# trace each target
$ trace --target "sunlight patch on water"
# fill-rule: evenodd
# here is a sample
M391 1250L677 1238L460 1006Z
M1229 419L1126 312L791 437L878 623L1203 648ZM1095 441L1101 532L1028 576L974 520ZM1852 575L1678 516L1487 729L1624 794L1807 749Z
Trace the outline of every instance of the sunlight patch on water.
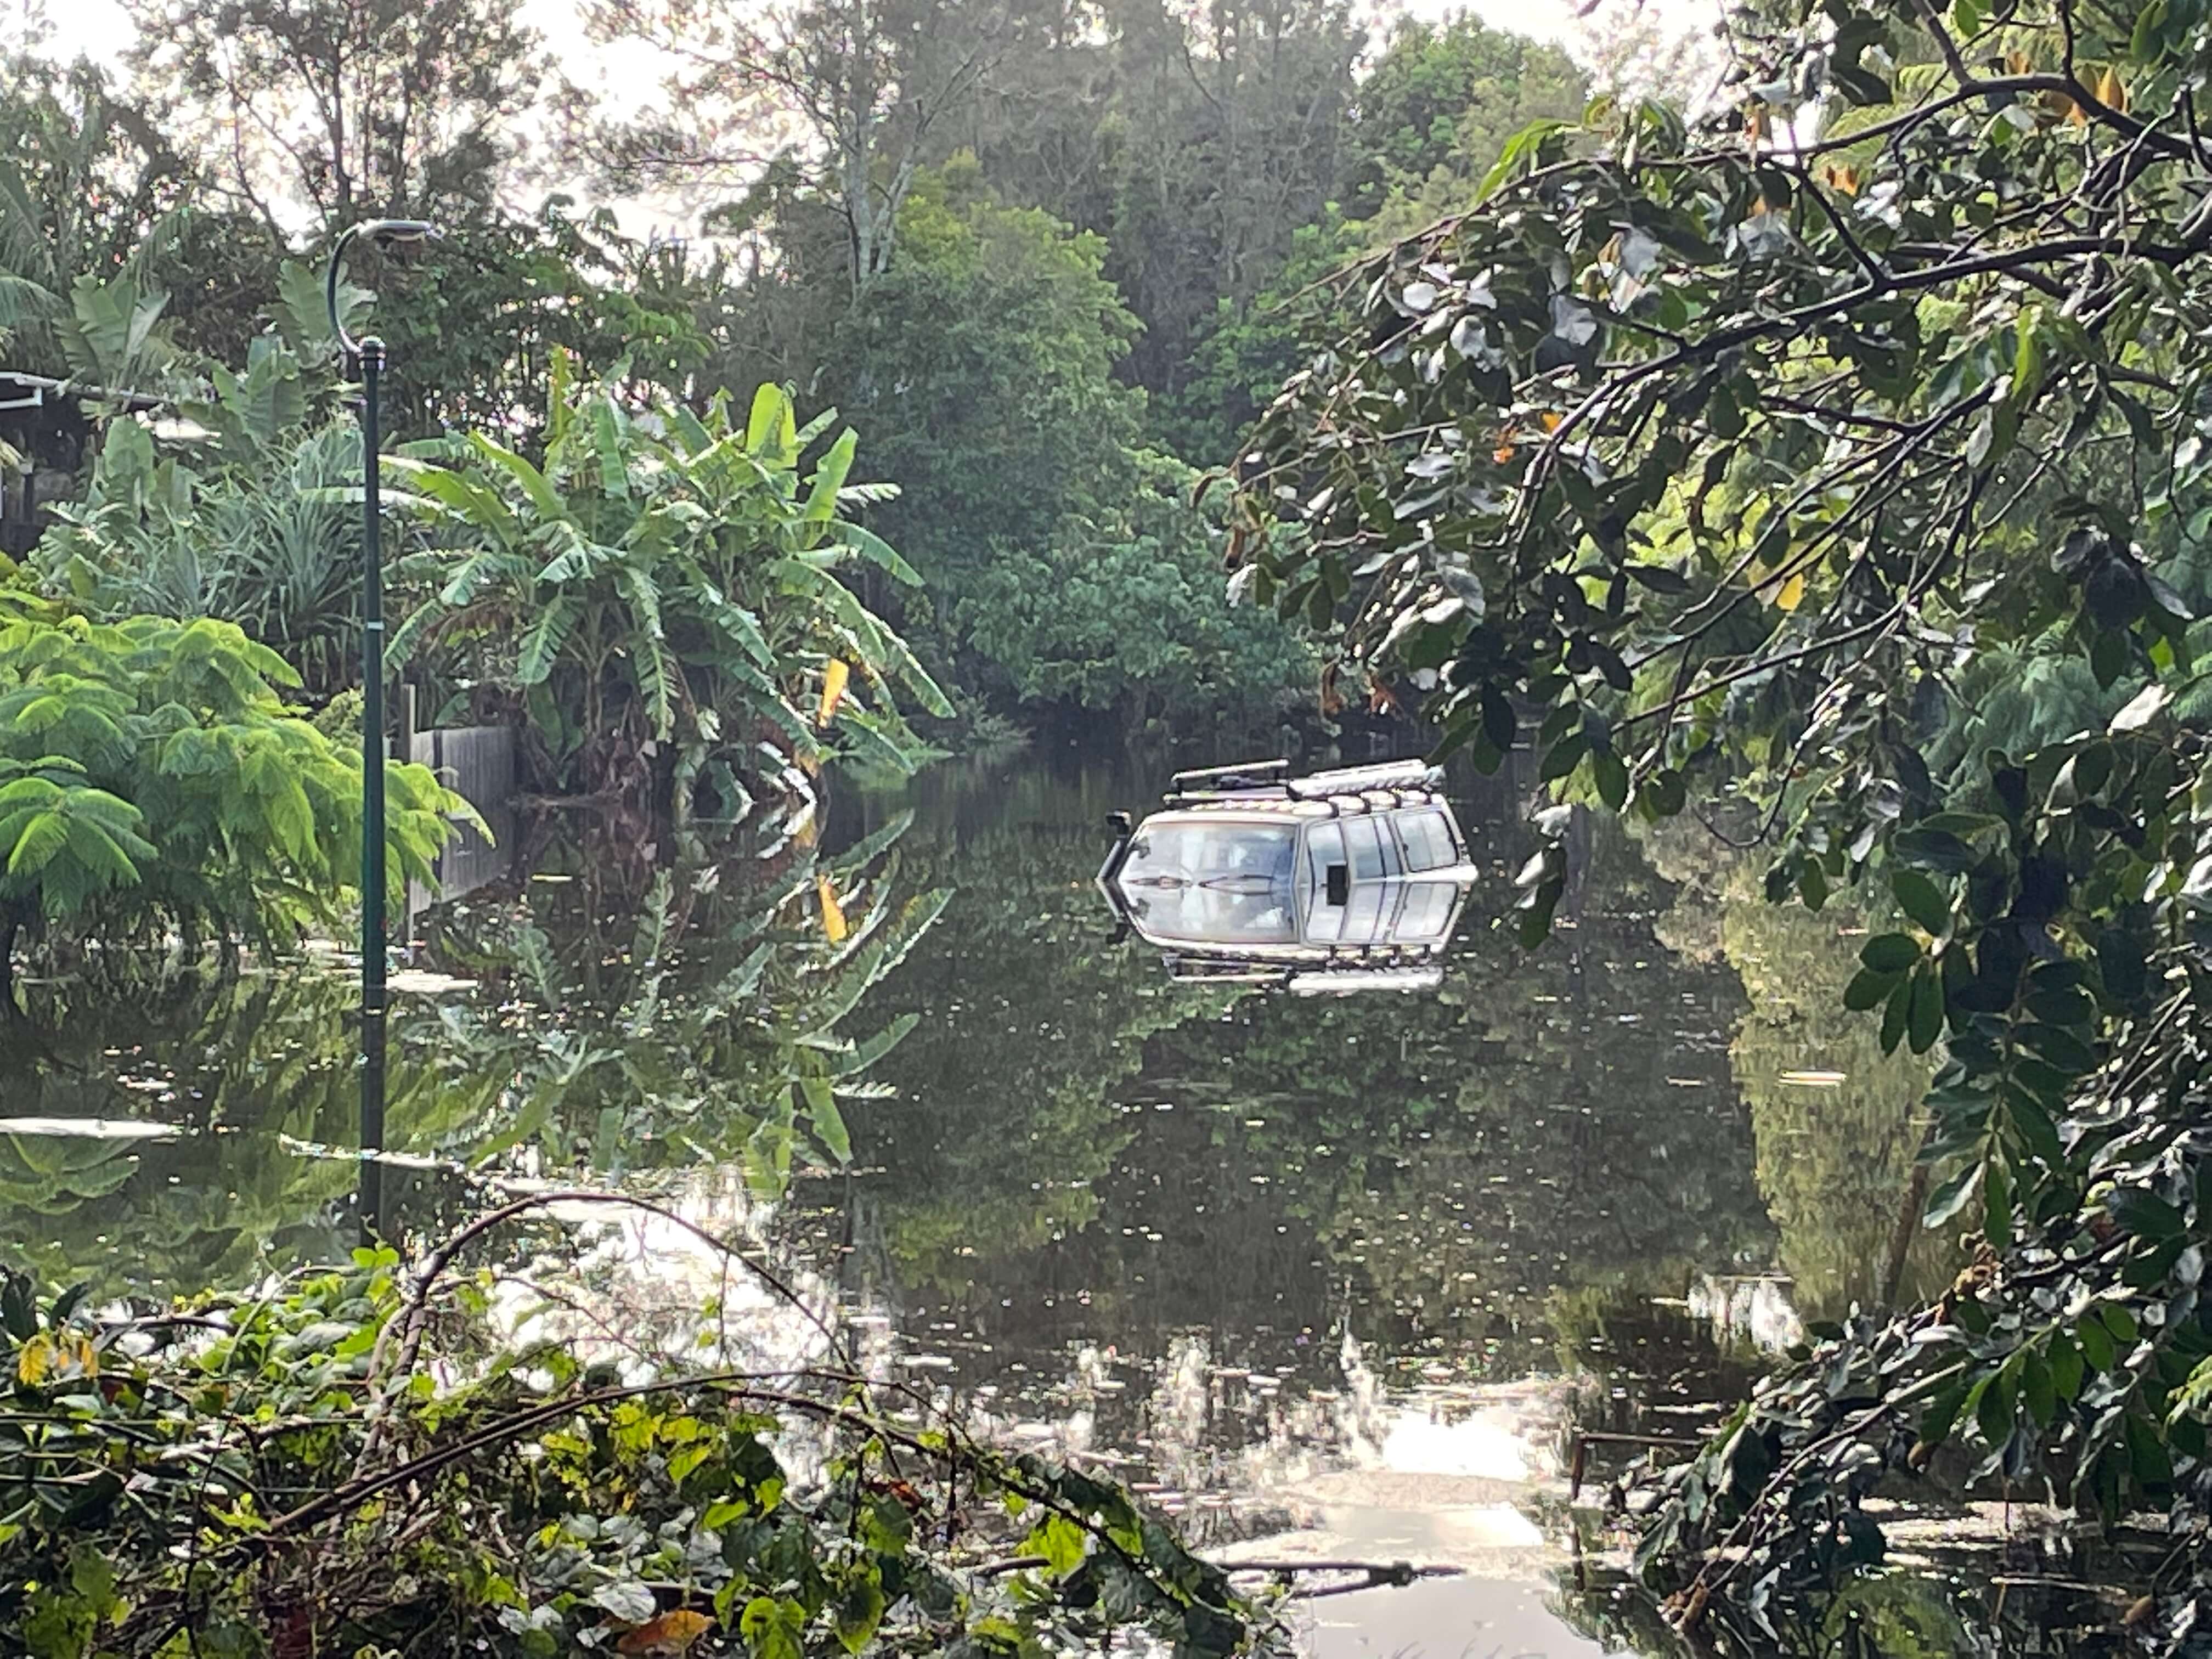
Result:
M1792 1302L1790 1282L1773 1277L1725 1278L1708 1275L1692 1285L1682 1304L1692 1317L1710 1322L1718 1341L1747 1342L1761 1353L1778 1354L1805 1340L1804 1324Z
M1376 1454L1376 1466L1391 1473L1464 1477L1518 1484L1531 1478L1528 1449L1522 1439L1517 1414L1496 1407L1478 1407L1473 1414L1455 1421L1415 1404L1397 1413Z
M0 1119L0 1133L17 1135L108 1140L165 1140L180 1137L184 1130L174 1125L132 1120L24 1116Z
M386 988L392 993L426 995L438 995L461 993L476 989L479 981L424 969L408 969L390 974L386 980Z

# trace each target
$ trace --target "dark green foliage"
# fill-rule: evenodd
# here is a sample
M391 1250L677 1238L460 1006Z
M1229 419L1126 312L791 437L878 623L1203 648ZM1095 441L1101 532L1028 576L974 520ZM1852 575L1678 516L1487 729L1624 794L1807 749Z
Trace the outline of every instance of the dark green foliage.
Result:
M1115 379L1114 368L1137 327L1102 270L1106 246L1036 211L1000 205L970 161L919 179L900 222L899 264L868 287L829 337L817 377L823 394L869 436L874 463L900 483L899 499L878 509L874 521L947 595L958 596L998 549L1042 550L1066 516L1109 512L1133 483L1143 398Z
M1339 198L1349 217L1364 221L1389 212L1395 217L1427 200L1443 212L1457 209L1478 188L1510 139L1536 119L1579 119L1589 94L1583 72L1564 52L1462 15L1438 25L1405 16L1393 25L1388 44L1358 84Z
M1365 269L1363 329L1285 389L1239 479L1256 589L1319 627L1371 681L1425 690L1450 747L1499 763L1501 701L1534 724L1543 776L1579 797L1663 818L1705 794L1731 837L1764 850L1767 897L1814 910L1850 889L1911 927L1870 939L1844 995L1890 1051L1942 1052L1929 1104L1930 1221L1972 1227L1984 1260L1936 1305L1885 1322L1854 1316L1669 1479L1645 1541L1648 1565L1695 1578L1685 1613L1770 1629L1768 1607L1876 1559L1881 1537L1858 1505L1888 1474L1956 1439L1978 1448L1977 1479L2041 1481L2094 1516L2178 1503L2193 1517L2204 1446L2198 1367L2212 1349L2197 1295L2207 1225L2197 1207L2205 894L2212 830L2203 735L2175 696L2198 684L2184 523L2202 483L2212 270L2205 152L2180 136L2202 87L2196 5L2012 25L1997 51L1972 9L1945 21L1771 0L1737 25L1760 93L1865 106L1786 155L1759 143L1789 112L1752 101L1689 131L1664 108L1628 110L1602 155L1575 160L1562 133L1535 127L1509 148L1486 204ZM1529 936L1540 937L1565 884L1564 860L1540 856L1528 869ZM2013 683L2063 694L2005 715L1968 701L2011 664ZM2042 209L2094 188L2096 208L2059 231Z
M1063 520L1044 547L1034 553L1011 543L968 580L953 616L957 630L1025 705L1060 703L1116 714L1132 735L1158 723L1174 732L1206 721L1242 722L1272 737L1276 720L1310 698L1315 664L1296 634L1267 612L1224 604L1218 529L1189 499L1195 476L1167 458L1148 456L1123 501Z
M955 1652L1095 1650L1117 1630L1152 1632L1197 1656L1281 1652L1273 1623L1109 1482L984 1448L939 1413L914 1419L892 1390L880 1402L835 1342L819 1367L757 1371L730 1345L688 1360L619 1340L580 1348L520 1340L489 1312L501 1273L440 1285L451 1255L434 1254L407 1282L394 1253L360 1250L347 1265L288 1275L252 1296L204 1297L169 1319L94 1320L80 1286L52 1297L20 1274L0 1279L0 1347L12 1407L0 1461L21 1499L0 1533L0 1624L15 1650L48 1659L169 1654L184 1627L203 1652L257 1652L270 1639L347 1651L434 1640L528 1659L591 1645L792 1659L808 1651ZM554 1198L524 1200L469 1224L453 1243L534 1218ZM701 1233L738 1276L756 1271L734 1248ZM820 1461L790 1466L790 1434L805 1435ZM538 1297L538 1282L518 1273L511 1288ZM993 1554L1023 1558L1015 1571L985 1565Z
M335 925L345 913L360 860L361 762L288 709L274 689L296 678L282 659L223 622L140 617L100 624L0 589L0 946L11 946L24 924L42 923L51 940L156 940L172 927L197 940L289 942L310 924ZM389 835L395 871L422 879L462 804L419 766L388 768Z

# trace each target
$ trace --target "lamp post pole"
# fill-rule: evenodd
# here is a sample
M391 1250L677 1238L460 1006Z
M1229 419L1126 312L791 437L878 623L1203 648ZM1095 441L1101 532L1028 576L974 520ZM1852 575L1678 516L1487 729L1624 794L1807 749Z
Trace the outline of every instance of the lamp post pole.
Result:
M385 1137L386 1034L386 853L385 793L387 738L384 707L385 674L380 551L380 389L386 355L383 341L373 336L356 341L345 331L337 306L337 292L343 254L355 239L366 236L380 247L436 235L434 228L421 222L380 220L353 226L340 234L331 252L325 286L331 329L342 349L359 362L363 395L362 766L361 1072L359 1211L363 1230L373 1237L384 1229L381 1153Z

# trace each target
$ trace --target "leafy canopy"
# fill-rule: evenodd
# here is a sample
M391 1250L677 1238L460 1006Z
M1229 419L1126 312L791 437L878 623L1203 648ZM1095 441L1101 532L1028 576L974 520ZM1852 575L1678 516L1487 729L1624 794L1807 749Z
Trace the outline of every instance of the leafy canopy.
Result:
M1765 849L1768 897L1818 907L1845 884L1897 918L1864 945L1845 1002L1879 1023L1881 1047L1934 1052L1931 1221L1973 1217L1990 1262L1927 1310L1823 1328L1816 1363L1759 1397L1668 1488L1646 1560L1696 1564L1692 1621L1735 1589L1756 1630L1766 1600L1874 1559L1880 1531L1857 1504L1887 1471L1966 1439L1985 1478L2041 1479L2092 1513L2197 1503L2212 1340L2196 1289L2212 1218L2189 1125L2203 1109L2203 919L2212 884L2212 779L2197 710L2208 410L2212 410L2212 152L2200 137L2205 6L2162 0L2124 15L2063 0L2048 14L1765 0L1736 14L1739 100L1693 128L1654 105L1620 110L1590 155L1541 125L1511 143L1477 206L1358 271L1364 322L1286 386L1241 469L1238 511L1255 591L1324 631L1352 672L1425 693L1451 748L1492 767L1532 735L1544 778L1565 793L1663 819L1697 799L1730 840ZM1966 700L1980 665L2005 660L2069 667L2007 729ZM1566 884L1557 845L1524 872L1523 937L1540 939ZM2077 672L2103 705L2087 732L2051 719Z
M340 921L356 881L362 829L360 761L287 708L275 689L297 681L284 660L225 622L139 616L103 624L0 590L0 913L10 939L21 922L43 919L50 933L125 941L179 928L190 938L287 941L309 924ZM423 879L461 802L418 766L388 769L388 833L395 870Z
M592 790L631 791L711 765L757 769L756 744L774 734L789 755L812 763L836 749L910 770L924 752L898 710L901 692L933 714L950 712L941 693L899 637L847 583L863 564L909 586L920 579L886 544L845 514L887 490L848 482L858 441L843 430L803 474L800 458L835 421L829 413L801 429L787 393L760 387L742 424L719 396L702 419L672 400L632 410L612 383L577 383L564 356L556 359L542 466L480 432L458 444L386 461L436 544L400 568L425 596L392 641L395 662L434 645L517 695L572 780Z

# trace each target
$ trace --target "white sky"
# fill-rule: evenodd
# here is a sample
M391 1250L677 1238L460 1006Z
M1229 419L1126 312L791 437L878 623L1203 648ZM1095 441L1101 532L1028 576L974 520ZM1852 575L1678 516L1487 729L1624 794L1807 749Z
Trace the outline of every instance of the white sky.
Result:
M82 54L106 63L117 59L131 37L131 26L118 0L52 0L46 20L52 30L52 51L64 58ZM1566 41L1573 33L1573 6L1566 0L1474 0L1473 4L1456 3L1455 0L1403 0L1403 6L1386 4L1386 9L1403 9L1425 17L1470 9L1493 26L1554 41ZM586 52L575 6L568 0L526 0L522 14L564 55ZM37 0L0 0L0 18L11 22L26 9L36 9ZM1665 3L1658 9L1672 12L1677 6Z

